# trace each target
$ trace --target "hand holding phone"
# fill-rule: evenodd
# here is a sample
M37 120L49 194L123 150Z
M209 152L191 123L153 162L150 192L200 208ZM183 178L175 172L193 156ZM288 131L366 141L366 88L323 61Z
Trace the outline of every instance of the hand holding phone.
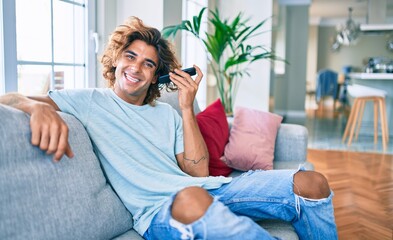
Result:
M168 83L170 82L169 74L165 74L167 75L163 75L158 78L158 82L161 84ZM194 67L183 69L181 70L187 73L191 76L194 76L196 73L196 69Z

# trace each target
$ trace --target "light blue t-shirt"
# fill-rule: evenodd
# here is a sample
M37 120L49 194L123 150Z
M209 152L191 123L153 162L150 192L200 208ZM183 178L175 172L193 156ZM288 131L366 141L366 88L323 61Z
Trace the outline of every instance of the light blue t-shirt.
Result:
M178 165L175 156L184 151L182 121L181 117L169 104L158 102L154 107L149 105L137 106L129 104L117 96L112 89L90 89L72 90L50 91L49 95L62 111L73 115L80 120L86 129L91 139L96 153L102 165L111 184L127 208L133 214L134 228L142 236L149 226L153 217L157 213L164 202L177 192L187 186L198 186L208 189L213 189L231 181L231 178L219 177L192 177L181 170Z

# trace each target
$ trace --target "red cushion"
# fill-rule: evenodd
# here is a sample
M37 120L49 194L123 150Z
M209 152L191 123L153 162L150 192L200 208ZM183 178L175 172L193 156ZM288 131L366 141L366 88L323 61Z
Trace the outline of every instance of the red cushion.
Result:
M209 171L211 176L228 176L232 171L232 169L226 165L227 164L220 159L224 154L225 147L229 139L229 128L224 108L219 98L210 105L203 111L196 116L199 127L208 149L209 153L210 160L209 165Z

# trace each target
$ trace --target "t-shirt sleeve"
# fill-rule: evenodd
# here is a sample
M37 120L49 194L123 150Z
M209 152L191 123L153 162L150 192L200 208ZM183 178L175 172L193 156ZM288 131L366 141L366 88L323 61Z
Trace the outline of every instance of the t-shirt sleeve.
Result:
M183 130L182 119L175 109L173 109L175 118L175 130L176 134L175 147L175 154L178 154L184 152L184 147L183 134Z
M61 111L73 115L83 123L86 123L87 118L88 114L88 110L91 102L92 90L88 89L71 89L73 90L67 89L69 90L52 90L48 92L48 96L55 102Z

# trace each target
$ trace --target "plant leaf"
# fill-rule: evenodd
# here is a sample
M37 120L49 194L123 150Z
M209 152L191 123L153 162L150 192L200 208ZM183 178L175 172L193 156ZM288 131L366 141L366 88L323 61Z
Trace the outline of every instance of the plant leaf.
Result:
M199 35L200 28L201 24L202 17L204 12L207 8L205 7L201 9L198 15L199 16L194 16L193 19L194 28L195 32Z

